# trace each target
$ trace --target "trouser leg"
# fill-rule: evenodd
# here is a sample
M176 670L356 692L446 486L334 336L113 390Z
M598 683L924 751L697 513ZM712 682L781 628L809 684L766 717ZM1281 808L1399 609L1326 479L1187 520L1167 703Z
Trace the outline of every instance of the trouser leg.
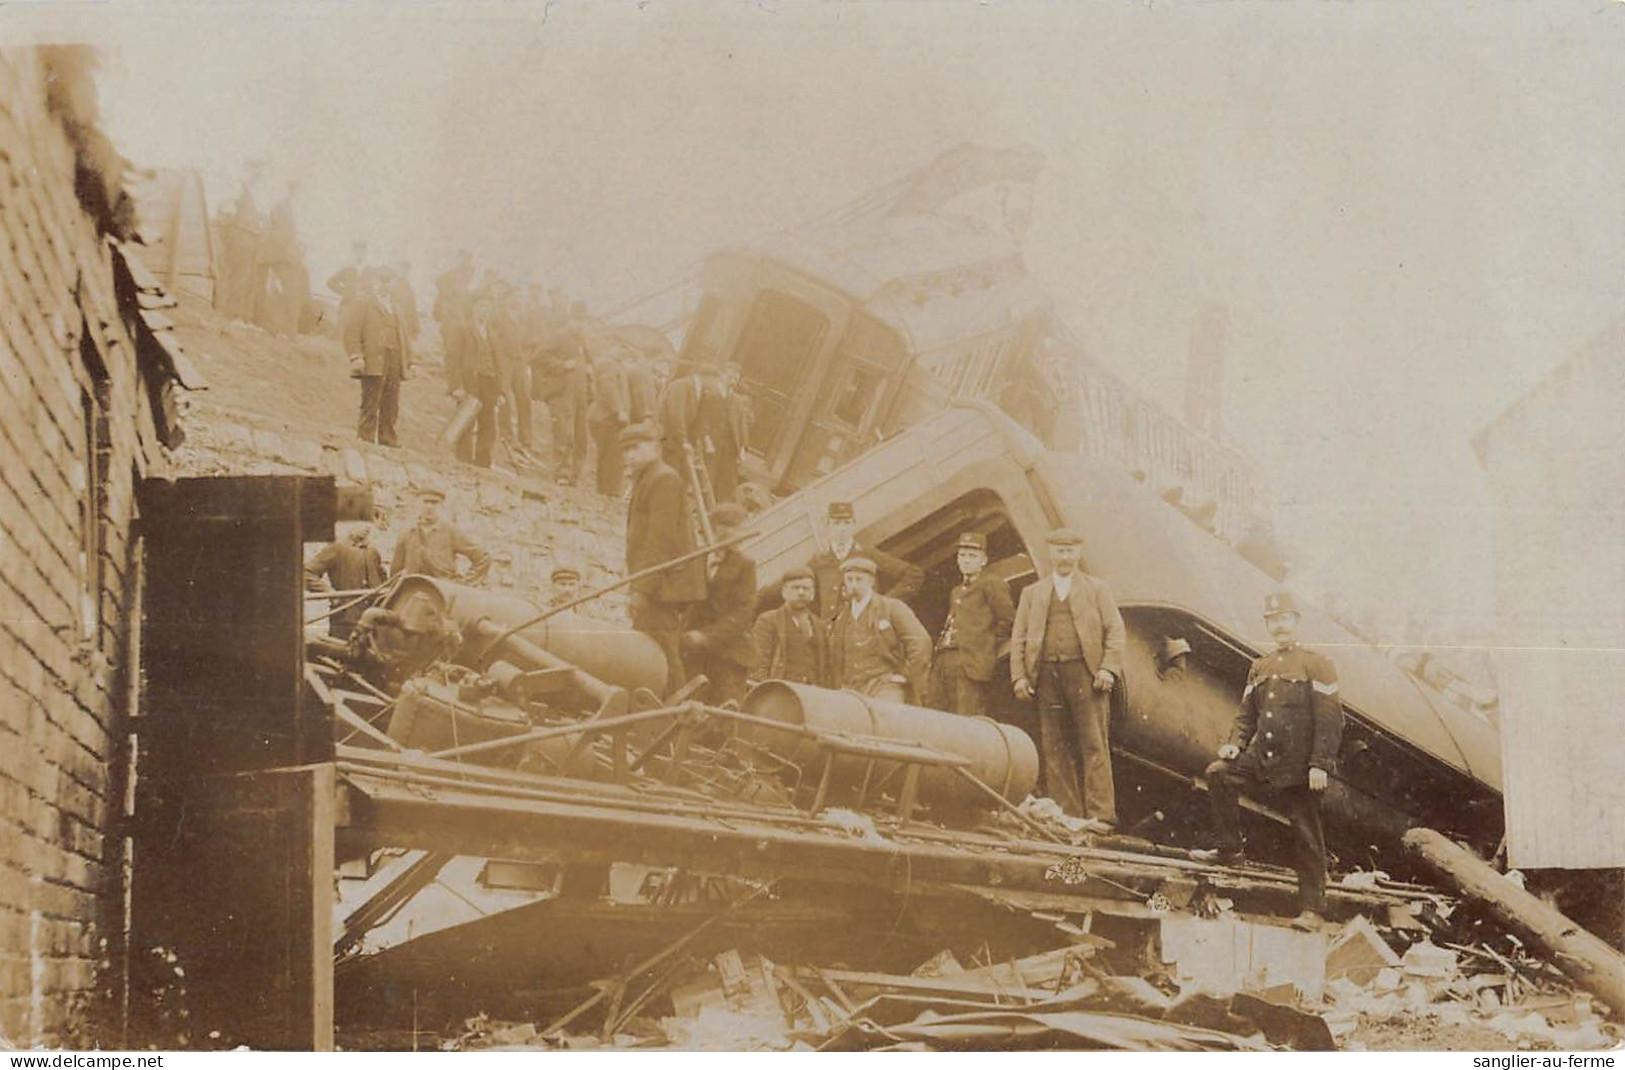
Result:
M613 497L619 496L622 490L623 470L622 456L618 445L619 425L612 420L593 421L592 428L596 451L596 488L600 494Z
M497 432L496 404L499 391L498 381L493 376L478 376L476 394L482 404L476 417L474 455L474 463L481 467L490 467L492 460Z
M1243 789L1252 786L1253 779L1245 766L1237 762L1219 760L1210 764L1205 770L1215 835L1222 851L1240 853L1243 848L1239 816L1240 795Z
M1078 737L1073 724L1073 715L1066 702L1060 666L1044 662L1039 667L1036 683L1036 702L1040 733L1041 770L1045 794L1058 804L1064 812L1073 816L1084 816L1084 806L1079 777L1079 757L1076 750Z
M1092 676L1082 661L1064 663L1063 669L1078 731L1084 813L1087 817L1112 824L1116 823L1115 787L1109 738L1110 695L1094 689Z
M534 440L533 411L528 366L520 365L513 373L514 418L517 424L517 435L520 445L528 450L532 447Z
M378 422L377 443L387 446L399 446L396 426L399 410L399 401L402 379L398 374L385 374L381 383Z
M635 591L629 603L629 614L633 628L653 638L659 645L666 658L667 674L664 695L671 695L689 679L680 653L680 640L682 629L682 614L679 606L651 599Z
M363 442L376 442L378 437L379 420L383 389L382 385L383 375L365 375L359 378L360 388L360 402L357 433Z
M1320 810L1320 794L1310 791L1305 785L1280 791L1277 796L1292 824L1294 845L1294 865L1298 878L1298 909L1324 913L1326 898L1327 856Z
M585 398L580 398L575 403L573 417L571 462L570 477L573 485L579 486L584 482L589 448L590 431Z
M711 656L706 659L703 669L709 681L708 699L712 704L719 705L731 701L742 706L746 691L746 670L726 657Z

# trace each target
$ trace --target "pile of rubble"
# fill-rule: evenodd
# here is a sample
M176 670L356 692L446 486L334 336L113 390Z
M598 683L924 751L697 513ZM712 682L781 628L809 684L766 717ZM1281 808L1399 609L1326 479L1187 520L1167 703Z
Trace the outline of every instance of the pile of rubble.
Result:
M441 1044L446 1050L513 1049L677 1048L687 1050L1005 1050L1023 1049L1196 1050L1374 1050L1410 1048L1595 1050L1620 1044L1621 1032L1591 998L1576 992L1555 968L1524 953L1515 936L1469 946L1442 940L1455 926L1444 918L1438 931L1377 924L1362 916L1318 934L1232 914L1210 919L1174 912L1114 940L1082 929L1063 946L1010 961L965 963L946 949L905 975L779 962L738 946L713 954L695 954L698 929L621 973L598 980L590 997L548 1023L469 1019L460 1035Z

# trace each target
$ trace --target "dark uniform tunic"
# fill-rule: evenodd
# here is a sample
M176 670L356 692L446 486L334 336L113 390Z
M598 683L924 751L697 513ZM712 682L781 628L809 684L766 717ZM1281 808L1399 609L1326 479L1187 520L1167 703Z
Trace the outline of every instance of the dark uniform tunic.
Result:
M957 585L951 593L950 613L937 643L932 666L932 706L966 716L983 716L988 710L999 643L1009 637L1015 611L1005 581L984 571L974 581Z
M1310 768L1333 772L1344 722L1335 669L1330 659L1293 642L1253 662L1229 742L1242 750L1238 759L1210 764L1206 773L1221 847L1228 852L1242 849L1237 796L1243 792L1261 794L1287 814L1293 824L1300 909L1322 911L1325 903L1326 851L1320 815L1320 794L1307 788Z

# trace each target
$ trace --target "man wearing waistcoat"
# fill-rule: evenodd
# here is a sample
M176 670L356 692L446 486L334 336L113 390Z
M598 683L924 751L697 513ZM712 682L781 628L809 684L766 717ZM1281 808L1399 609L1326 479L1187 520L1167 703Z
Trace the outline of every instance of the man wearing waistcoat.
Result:
M1218 851L1199 853L1231 865L1244 857L1239 824L1239 794L1244 793L1264 797L1287 814L1292 826L1300 914L1293 924L1309 931L1320 927L1324 910L1328 861L1319 807L1340 746L1343 715L1335 669L1330 659L1294 641L1300 614L1292 595L1282 592L1266 597L1265 622L1277 648L1252 663L1231 735L1206 773L1219 843Z
M835 687L894 702L921 702L931 655L931 637L906 604L874 591L877 567L869 558L854 557L842 563L847 599L831 626L829 651L831 658L830 682Z
M1053 573L1022 590L1012 631L1010 661L1015 694L1023 700L1036 697L1040 727L1041 772L1045 791L1066 813L1091 819L1099 832L1116 826L1115 796L1109 742L1110 694L1121 676L1126 634L1122 618L1105 582L1078 569L1082 537L1068 528L1053 530L1047 539Z

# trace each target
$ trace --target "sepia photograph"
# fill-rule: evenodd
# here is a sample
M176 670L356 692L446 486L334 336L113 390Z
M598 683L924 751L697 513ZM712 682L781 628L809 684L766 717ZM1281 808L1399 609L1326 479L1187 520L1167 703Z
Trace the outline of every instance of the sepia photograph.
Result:
M128 1052L156 1068L178 1053L755 1052L1514 1052L1476 1066L1614 1066L1625 1032L1625 2L1181 0L478 0L462 4L35 0L0 4L0 1049L14 1069L39 1052Z

